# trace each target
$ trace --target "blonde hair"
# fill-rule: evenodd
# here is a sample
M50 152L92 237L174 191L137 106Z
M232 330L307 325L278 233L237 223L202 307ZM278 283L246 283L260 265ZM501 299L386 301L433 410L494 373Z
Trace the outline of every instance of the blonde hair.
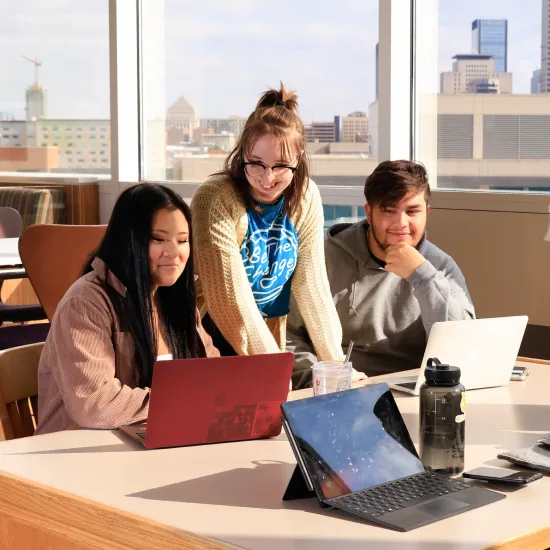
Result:
M263 93L259 100L255 109L248 118L241 134L236 144L225 160L223 174L230 176L244 202L251 207L255 206L249 192L249 184L244 172L243 163L259 138L265 135L273 135L279 140L281 147L281 154L282 158L295 157L299 161L291 183L284 191L285 199L284 209L288 215L292 214L297 208L309 182L309 167L305 143L305 133L304 126L297 112L298 106L297 95L294 90L287 91L282 81L278 90L270 89Z

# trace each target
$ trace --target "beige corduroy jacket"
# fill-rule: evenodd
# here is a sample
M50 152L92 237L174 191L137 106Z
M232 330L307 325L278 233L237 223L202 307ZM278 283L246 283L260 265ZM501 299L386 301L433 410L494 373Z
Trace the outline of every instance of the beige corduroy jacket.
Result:
M135 349L131 333L124 331L105 288L106 283L124 296L127 290L100 258L96 257L92 265L93 271L83 276L72 285L58 305L41 356L38 372L38 418L37 435L57 431L82 428L106 428L111 429L147 420L150 388L138 386L134 357ZM199 321L197 328L209 357L219 356L218 350L213 346L211 338L203 329Z

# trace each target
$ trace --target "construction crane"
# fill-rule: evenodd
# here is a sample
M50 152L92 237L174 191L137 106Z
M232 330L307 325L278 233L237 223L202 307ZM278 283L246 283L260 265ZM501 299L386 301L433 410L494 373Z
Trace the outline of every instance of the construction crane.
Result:
M37 84L39 83L38 76L39 68L42 64L43 63L36 58L33 59L23 55L21 55L22 58L34 64L35 66L35 83Z

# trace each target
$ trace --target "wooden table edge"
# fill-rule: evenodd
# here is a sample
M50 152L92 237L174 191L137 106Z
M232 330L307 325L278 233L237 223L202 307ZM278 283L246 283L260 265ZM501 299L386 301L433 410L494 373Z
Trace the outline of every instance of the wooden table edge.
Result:
M486 548L486 550L548 550L550 547L550 526L544 526L534 531L514 537Z
M37 548L61 550L78 550L91 548L105 550L124 550L146 548L152 550L234 550L238 547L165 525L156 521L56 489L0 471L0 549L33 550Z
M36 549L75 550L93 549L106 550L135 550L145 548L149 550L235 550L239 547L211 539L169 526L153 520L31 481L0 471L0 549L32 550ZM550 524L531 532L489 546L484 550L546 550L550 544Z

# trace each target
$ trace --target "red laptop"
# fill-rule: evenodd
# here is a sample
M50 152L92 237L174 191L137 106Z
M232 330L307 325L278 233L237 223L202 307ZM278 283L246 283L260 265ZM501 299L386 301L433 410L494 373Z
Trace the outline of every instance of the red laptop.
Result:
M287 398L294 359L294 354L286 352L276 354L159 361L155 364L152 382L147 424L140 424L122 427L123 431L148 449L246 440L273 437L280 434L282 426L280 406Z

